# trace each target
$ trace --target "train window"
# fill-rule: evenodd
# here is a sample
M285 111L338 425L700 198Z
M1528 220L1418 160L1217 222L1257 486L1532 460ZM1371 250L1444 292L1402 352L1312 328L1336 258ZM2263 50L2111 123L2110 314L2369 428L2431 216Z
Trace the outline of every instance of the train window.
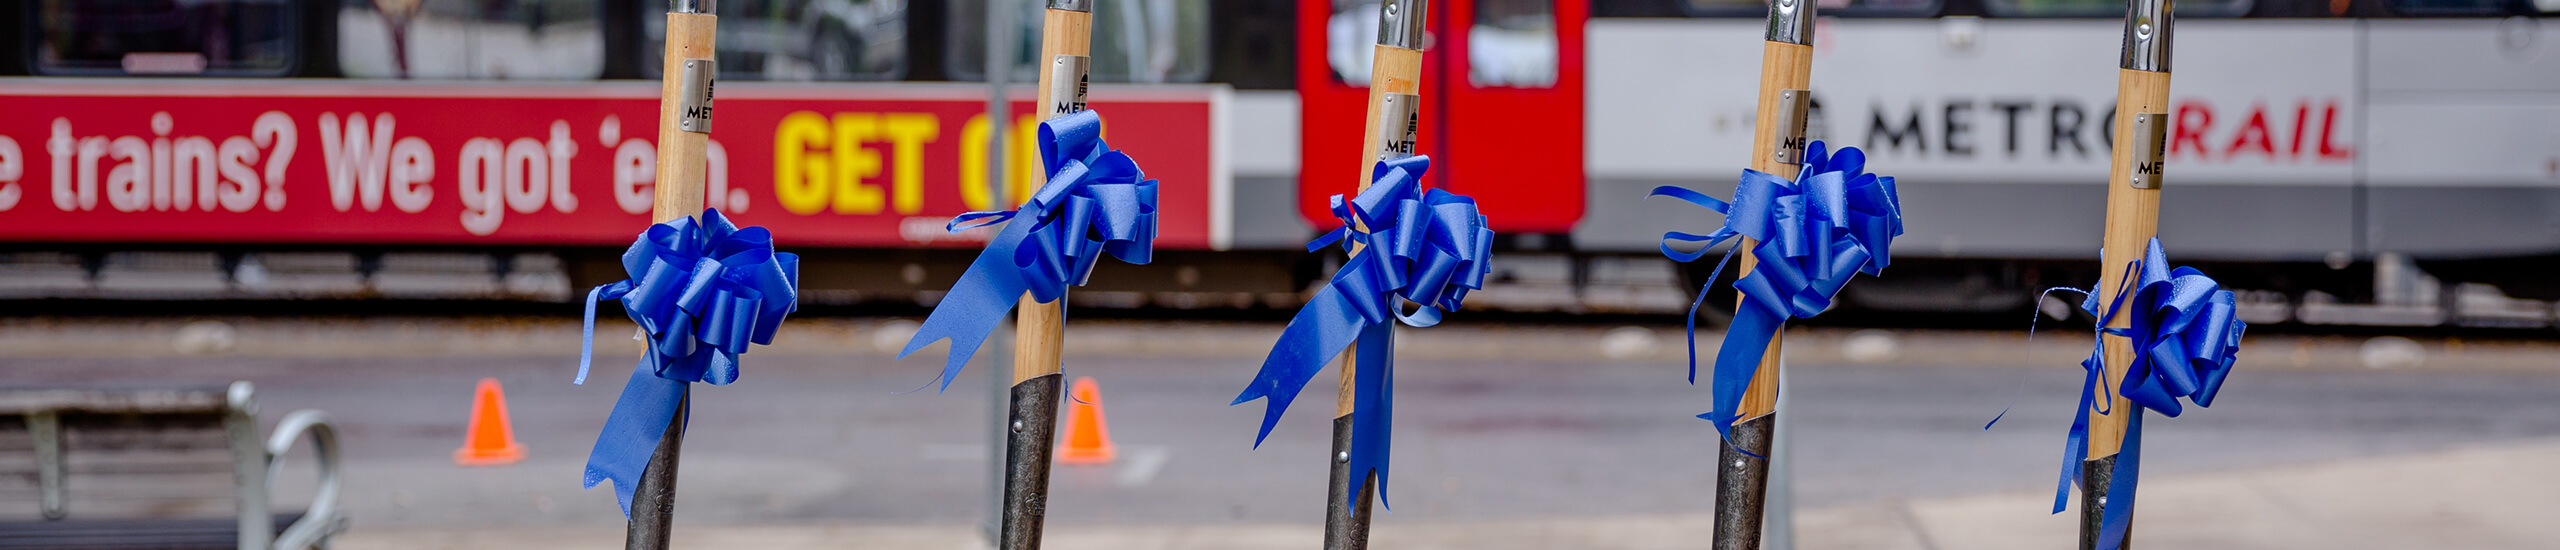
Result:
M1553 0L1480 0L1475 6L1474 21L1468 33L1469 83L1478 87L1544 88L1553 86L1557 80L1558 46Z
M1175 82L1199 82L1205 80L1208 70L1208 7L1206 2L1182 0L1142 0L1138 1L1096 2L1092 69L1094 73L1113 75L1109 81L1156 83Z
M1857 17L1900 16L1927 16L1937 13L1941 0L1816 0L1816 10L1819 15ZM1763 0L1678 0L1689 16L1761 17L1767 14L1767 2Z
M599 0L518 0L510 2L489 2L474 0L339 0L337 18L339 70L347 76L359 78L480 79L592 79L602 74L604 62L604 32Z
M1373 60L1373 48L1377 35L1377 19L1381 3L1367 0L1332 0L1332 12L1326 20L1326 61L1334 76L1341 82L1357 87L1367 87Z
M2008 17L2068 17L2121 18L2126 14L2127 6L2125 0L1984 0L1986 9L1990 15ZM2186 0L2173 3L2176 17L2235 17L2247 14L2253 5L2252 0Z
M1209 35L1213 41L1209 80L1227 83L1240 90L1290 90L1295 88L1297 9L1295 2L1283 1L1233 1L1209 2L1211 11Z
M292 71L300 50L295 4L288 0L41 0L34 15L40 29L34 41L33 71L41 75L158 75L281 76Z
M715 4L718 21L715 50L721 79L795 81L898 80L906 74L908 4L903 0L721 0ZM661 78L665 19L658 11L641 18L647 21L648 40L643 45L641 70L646 78Z
M1133 82L1152 83L1205 81L1209 72L1209 3L1195 0L1121 0L1093 3L1090 80L1098 82ZM984 81L986 2L956 2L949 5L948 48L944 63L955 80ZM1039 40L1046 2L1023 0L1016 2L1017 48L1011 81L1024 82L1037 80Z

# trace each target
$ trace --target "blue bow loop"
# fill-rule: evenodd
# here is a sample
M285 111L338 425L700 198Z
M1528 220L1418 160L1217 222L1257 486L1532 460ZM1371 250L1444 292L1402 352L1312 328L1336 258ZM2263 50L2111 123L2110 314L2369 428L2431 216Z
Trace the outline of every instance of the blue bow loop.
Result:
M2179 400L2184 397L2199 406L2208 406L2233 364L2245 323L2236 319L2236 296L2190 266L2170 269L2155 238L2149 244L2132 299L2132 325L2129 329L2108 331L2132 339L2139 353L2121 390L2134 403L2174 418L2184 412Z
M1730 425L1741 419L1736 412L1769 342L1788 319L1812 317L1830 308L1838 291L1857 274L1878 275L1889 262L1889 242L1903 233L1899 205L1892 178L1865 173L1865 154L1854 146L1832 150L1821 140L1808 145L1805 162L1794 181L1756 170L1744 170L1730 203L1679 186L1659 186L1649 195L1670 197L1725 214L1725 224L1710 234L1666 232L1659 248L1674 261L1689 262L1703 258L1711 248L1740 235L1760 242L1749 252L1759 263L1732 286L1744 295L1717 355L1711 379L1715 410L1698 416L1712 421L1723 438L1730 442ZM1687 326L1689 338L1689 380L1696 383L1696 314L1708 291L1703 288L1692 305ZM1707 280L1711 286L1733 254L1743 251L1730 248ZM1695 245L1695 251L1684 252L1679 248Z
M1343 225L1309 242L1310 252L1339 241L1351 253L1350 259L1287 326L1254 379L1231 405L1264 399L1267 407L1255 444L1266 439L1287 407L1325 364L1356 342L1353 437L1349 460L1353 490L1374 471L1384 501L1393 402L1392 319L1414 327L1429 327L1460 307L1469 291L1481 289L1490 267L1492 233L1472 198L1436 189L1423 190L1420 183L1431 162L1426 155L1377 162L1371 185L1355 197L1332 196L1330 208ZM1401 310L1399 300L1417 304L1409 314Z
M585 487L612 480L626 517L638 478L693 381L723 386L739 379L738 359L753 344L770 344L779 325L797 306L798 256L774 251L772 233L761 227L738 228L714 208L695 218L680 218L651 226L627 249L622 261L630 279L598 287L590 291L584 317L584 339L576 383L583 384L591 365L597 302L617 299L643 331L648 349L616 404L586 466Z
M2247 324L2236 318L2236 296L2191 266L2171 269L2156 237L2148 242L2143 259L2126 266L2125 282L2103 309L2097 292L2088 292L2081 308L2095 315L2102 328L2120 315L2128 318L2128 327L2099 329L2100 334L2127 338L2136 352L2119 387L2103 388L2107 375L2102 336L2082 364L2086 372L2075 419L2066 439L2065 462L2059 475L2053 513L2064 511L2072 485L2081 482L2080 465L2086 458L2090 412L2113 415L2111 394L2101 403L2100 390L2113 390L2134 404L2110 483L2109 498L2101 512L2101 549L2113 550L2129 523L2139 471L2143 417L2146 410L2156 410L2173 418L2183 413L2182 399L2208 408L2232 369Z
M1102 141L1100 114L1090 110L1051 119L1040 126L1039 147L1048 181L1016 210L966 213L953 219L946 227L953 232L1014 220L994 237L906 345L902 358L942 339L951 339L952 347L937 381L945 391L981 344L1026 291L1041 303L1062 299L1070 287L1084 285L1102 256L1106 254L1132 264L1150 263L1157 226L1158 181L1147 178L1134 160Z

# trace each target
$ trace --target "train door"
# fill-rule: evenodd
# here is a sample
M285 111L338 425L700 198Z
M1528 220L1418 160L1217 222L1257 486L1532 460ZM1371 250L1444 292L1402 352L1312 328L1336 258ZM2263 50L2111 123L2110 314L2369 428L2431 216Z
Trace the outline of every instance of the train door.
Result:
M1569 0L1438 0L1430 3L1423 76L1423 125L1419 133L1421 151L1436 159L1426 184L1473 196L1498 233L1569 233L1584 211L1583 29L1589 12L1584 2ZM1379 3L1365 0L1306 0L1300 4L1298 83L1301 105L1300 214L1317 228L1337 225L1328 208L1328 196L1353 192L1357 184L1354 157L1366 158L1359 150Z

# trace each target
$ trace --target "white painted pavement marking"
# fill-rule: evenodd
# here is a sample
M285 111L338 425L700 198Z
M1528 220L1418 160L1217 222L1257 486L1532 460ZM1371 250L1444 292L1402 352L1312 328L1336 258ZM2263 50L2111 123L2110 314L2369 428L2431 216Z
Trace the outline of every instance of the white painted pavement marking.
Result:
M1170 459L1170 449L1162 446L1131 446L1128 458L1118 475L1116 480L1118 485L1124 487L1134 487L1143 486L1152 481Z

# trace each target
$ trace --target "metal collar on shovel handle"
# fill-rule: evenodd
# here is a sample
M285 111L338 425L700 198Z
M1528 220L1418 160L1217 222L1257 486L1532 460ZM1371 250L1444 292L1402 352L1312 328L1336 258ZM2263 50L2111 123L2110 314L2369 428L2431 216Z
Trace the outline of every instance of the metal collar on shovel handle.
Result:
M1045 520L1047 483L1050 469L1054 429L1054 413L1059 403L1062 374L1052 373L1019 382L1011 388L1010 399L1012 416L1007 425L1005 504L1002 518L999 549L1039 549Z
M1741 550L1758 548L1762 539L1764 502L1768 469L1776 415L1772 413L1740 421L1733 427L1731 445L1722 446L1719 459L1715 525L1717 534L1712 545L1713 550Z
M674 420L670 422L635 489L632 509L627 520L626 550L663 550L669 547L679 453L685 432L685 420L689 412L689 388L688 395L679 402Z
M1018 304L1010 410L1006 438L1005 476L998 539L999 550L1032 550L1040 548L1045 516L1048 485L1062 378L1061 353L1065 315L1064 297L1043 304L1026 292ZM1044 14L1039 59L1047 65L1039 74L1036 103L1043 121L1085 110L1092 22L1092 0L1049 0Z

